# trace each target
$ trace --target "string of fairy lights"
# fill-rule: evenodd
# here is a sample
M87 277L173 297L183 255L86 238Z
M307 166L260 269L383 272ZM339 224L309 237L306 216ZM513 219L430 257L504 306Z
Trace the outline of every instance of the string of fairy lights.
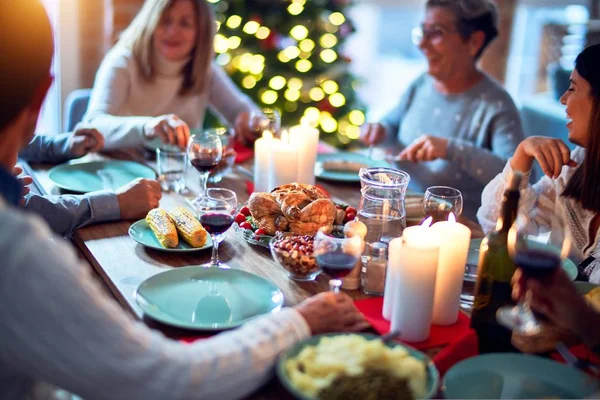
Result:
M335 73L328 74L326 66L331 65L330 70L335 70L335 63L341 56L336 49L339 44L338 34L346 22L346 17L340 12L322 13L323 22L318 30L302 21L302 14L305 10L307 0L290 0L286 10L289 14L288 18L298 16L298 23L285 32L276 31L265 22L254 16L245 19L240 13L220 13L217 23L217 31L214 41L217 62L231 75L236 75L242 88L256 91L256 101L267 107L277 105L281 106L283 112L298 113L326 133L337 133L338 138L343 144L359 138L359 126L365 122L365 114L359 109L348 109L349 103L335 78ZM268 61L258 45L252 46L256 39L261 43L271 43L275 34L278 41L268 49L276 52L276 57L269 57ZM225 0L208 0L217 6ZM272 63L282 63L278 67Z

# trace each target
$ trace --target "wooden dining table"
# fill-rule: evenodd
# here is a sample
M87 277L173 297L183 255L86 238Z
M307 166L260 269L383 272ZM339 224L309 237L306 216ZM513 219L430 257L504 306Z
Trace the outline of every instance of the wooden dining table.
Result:
M161 331L167 336L175 339L197 335L199 333L169 327L145 317L135 300L135 292L140 283L150 277L173 268L202 264L210 261L211 249L188 253L163 252L146 248L129 237L128 230L134 221L118 221L91 225L77 230L72 237L73 243L95 272L98 278L125 310L135 318L143 320L150 327ZM328 278L321 273L314 282L300 282L289 279L285 270L274 261L268 249L246 242L239 231L233 228L228 231L225 240L219 245L219 258L230 267L246 271L268 279L282 291L286 306L293 306L313 295L328 290ZM237 193L239 205L246 203L249 197L247 184L251 179L252 159L233 168L219 183L208 185L229 188ZM359 182L335 182L317 181L319 185L330 194L333 200L357 207L361 198ZM189 167L186 176L186 185L189 190L182 194L164 192L159 206L168 209L178 206L190 207L190 201L198 193L199 183L198 173ZM141 149L102 154L88 155L80 161L99 159L124 159L139 162L156 169L155 158L151 152ZM49 165L31 165L28 169L32 172L38 192L42 194L63 194L48 177ZM275 378L248 398L255 399L280 399L291 398ZM483 237L479 224L465 219L460 220L472 230L474 238ZM343 291L356 300L370 297L358 290Z

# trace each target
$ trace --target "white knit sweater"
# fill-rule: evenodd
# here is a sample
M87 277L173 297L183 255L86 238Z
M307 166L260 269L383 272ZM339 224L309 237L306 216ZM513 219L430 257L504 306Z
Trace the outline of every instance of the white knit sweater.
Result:
M153 117L174 113L187 123L191 129L201 128L208 106L232 126L239 112L257 109L250 99L241 93L221 68L217 64L212 64L211 77L207 89L202 94L182 96L178 93L183 79L181 71L187 60L180 62L171 62L157 55L156 60L157 77L150 83L144 81L130 51L117 44L105 57L97 73L88 109L83 121L92 124L103 133L106 139L106 149L139 146L144 142L143 125Z

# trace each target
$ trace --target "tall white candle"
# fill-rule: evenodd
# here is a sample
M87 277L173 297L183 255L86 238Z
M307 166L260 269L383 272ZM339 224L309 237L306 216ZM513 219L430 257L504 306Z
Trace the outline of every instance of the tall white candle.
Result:
M453 324L457 321L460 304L460 296L462 289L466 263L471 235L470 229L464 225L457 222L452 213L448 221L439 222L433 225L431 229L443 238L440 248L438 267L434 300L433 317L432 324L443 325L449 325Z
M432 317L438 259L439 255L439 239L432 229L425 226L417 226L404 229L403 238L395 239L390 243L389 262L396 272L394 279L394 298L391 325L391 331L401 331L400 337L403 340L413 342L424 341L429 337Z
M267 192L271 190L272 186L270 181L271 177L271 171L273 168L273 148L278 139L274 139L272 132L267 130L263 132L262 137L256 140L254 146L254 190L258 192Z
M290 129L290 141L296 148L298 152L298 172L297 183L314 184L315 182L315 177L314 170L316 161L319 137L319 133L318 129L311 127L308 123L304 123L300 126L295 126Z
M271 186L270 190L278 186L289 183L295 182L297 178L298 164L298 155L297 150L293 144L289 142L288 131L282 131L281 140L275 143L273 147L273 167L271 168L270 181Z

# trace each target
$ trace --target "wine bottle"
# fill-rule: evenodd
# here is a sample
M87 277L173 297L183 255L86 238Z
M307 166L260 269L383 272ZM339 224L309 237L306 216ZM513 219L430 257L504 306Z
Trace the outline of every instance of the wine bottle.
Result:
M508 233L517 216L519 197L519 187L522 177L521 173L515 172L509 178L502 200L501 213L497 221L496 230L489 233L483 240L480 247L480 252L475 289L474 303L472 312L471 327L477 332L480 353L501 352L515 352L519 351L511 344L511 331L499 324L496 320L496 311L501 307L513 303L511 296L511 279L515 271L516 267L508 253L507 242Z

